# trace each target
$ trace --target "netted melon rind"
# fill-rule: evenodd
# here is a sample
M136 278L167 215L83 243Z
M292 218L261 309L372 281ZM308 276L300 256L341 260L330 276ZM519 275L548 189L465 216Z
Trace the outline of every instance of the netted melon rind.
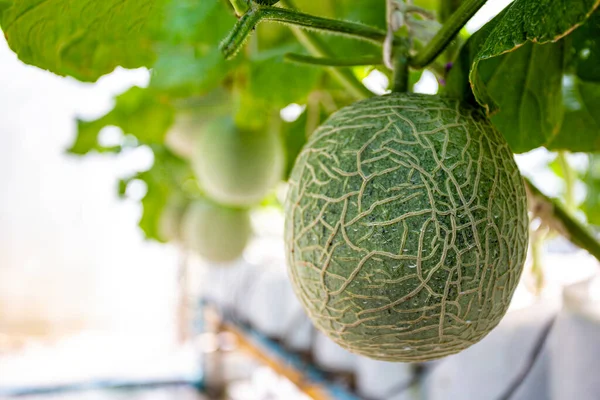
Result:
M286 247L289 271L295 291L317 327L345 349L376 359L407 362L427 361L456 353L479 341L497 325L506 312L522 271L528 243L528 220L524 185L507 143L481 112L452 99L413 94L395 94L362 101L339 111L314 133L298 158L290 179L290 189L286 203Z

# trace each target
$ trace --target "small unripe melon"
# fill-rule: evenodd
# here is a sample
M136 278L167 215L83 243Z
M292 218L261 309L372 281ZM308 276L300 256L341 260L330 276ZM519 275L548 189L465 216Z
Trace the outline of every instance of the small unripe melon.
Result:
M192 158L195 145L206 126L216 119L222 117L231 113L231 96L228 91L222 88L218 88L208 94L198 98L187 99L184 104L177 104L176 110L175 119L165 138L165 144L172 152L181 157L188 160Z
M247 210L228 208L207 201L201 200L193 203L189 206L183 221L183 237L186 247L194 251L200 256L208 261L216 263L224 263L234 261L241 256L252 234L250 218Z
M206 122L202 116L186 110L186 111L177 113L174 124L167 133L165 137L165 145L175 154L185 159L191 159L193 155L193 150L198 139Z
M188 203L186 199L179 197L173 197L168 201L161 214L158 221L158 235L161 240L172 243L180 242L182 238L181 227Z
M284 153L281 140L276 133L269 130L260 130L254 131L239 129L231 118L225 118L216 121L205 128L196 145L195 152L192 163L200 184L209 197L223 204L235 206L248 206L260 202L278 182L282 178L284 163Z
M359 102L336 113L314 133L299 156L291 175L286 207L285 237L289 271L295 291L315 325L337 343L350 351L379 360L410 362L426 361L456 353L479 341L497 325L506 312L522 271L528 244L528 217L524 185L507 142L480 111L462 104L457 100L419 94L395 94Z

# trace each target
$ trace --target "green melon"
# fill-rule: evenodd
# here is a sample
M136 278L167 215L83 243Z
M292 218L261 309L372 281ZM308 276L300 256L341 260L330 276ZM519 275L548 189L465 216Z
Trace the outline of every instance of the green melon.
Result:
M208 126L200 137L196 147L192 163L200 184L209 197L223 204L235 206L248 206L260 202L278 182L282 177L284 165L284 151L279 135L269 130L250 131L237 128L231 118L225 118L216 121Z
M207 201L201 200L193 203L189 206L183 221L183 236L186 247L194 251L200 256L208 261L216 263L224 263L234 261L241 256L251 236L252 232L249 214L247 210L228 208Z
M158 236L163 241L173 243L180 242L182 238L181 233L181 226L188 204L187 200L179 196L175 196L170 198L159 217L158 224Z
M314 133L299 156L292 172L286 207L286 247L289 270L295 291L316 326L341 346L353 352L379 360L407 362L427 361L456 353L479 341L497 325L506 312L522 271L528 245L528 217L524 184L507 143L481 112L456 100L417 94L394 94L359 102L336 113Z
M222 88L218 88L204 96L199 98L192 98L188 99L182 104L177 105L174 123L165 136L165 145L175 154L185 159L191 159L195 145L206 126L216 119L232 112L231 99L229 92Z
M184 159L191 159L193 155L193 150L198 139L206 122L202 114L198 114L192 111L187 110L176 113L174 125L170 128L165 137L165 145L175 154Z

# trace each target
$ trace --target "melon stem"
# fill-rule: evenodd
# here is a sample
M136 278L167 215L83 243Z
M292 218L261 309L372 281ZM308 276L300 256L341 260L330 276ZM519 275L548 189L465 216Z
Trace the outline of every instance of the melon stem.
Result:
M400 45L394 47L394 67L393 80L392 93L404 93L409 91L409 78L410 74L409 69L409 55L408 57L409 48L406 40L402 40Z

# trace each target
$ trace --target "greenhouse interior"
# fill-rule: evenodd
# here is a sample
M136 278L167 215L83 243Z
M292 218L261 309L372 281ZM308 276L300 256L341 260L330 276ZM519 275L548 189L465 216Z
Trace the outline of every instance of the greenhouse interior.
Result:
M0 0L0 400L600 400L600 0L69 0Z

